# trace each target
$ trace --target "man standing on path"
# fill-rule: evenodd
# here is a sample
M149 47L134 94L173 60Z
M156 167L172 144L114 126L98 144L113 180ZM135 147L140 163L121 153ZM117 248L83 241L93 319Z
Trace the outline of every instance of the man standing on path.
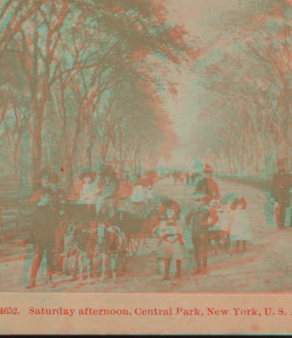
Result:
M47 264L47 273L50 288L55 286L52 280L53 275L55 271L55 261L56 239L56 231L59 225L60 217L59 211L61 211L61 199L60 192L56 189L57 177L58 176L45 169L40 173L41 183L40 185L36 190L31 200L32 201L36 202L36 205L32 220L32 242L34 245L34 255L31 268L31 281L27 288L30 289L36 287L36 278L45 252L46 252Z
M219 200L221 199L220 196L218 184L214 181L213 176L213 171L212 167L207 164L204 167L204 173L208 182L208 191L206 191L207 194L210 198L212 200L214 199Z
M292 184L291 174L288 173L288 167L286 159L282 159L277 162L278 172L273 176L272 187L272 193L271 191L272 198L272 202L276 202L276 204L279 208L279 213L277 221L278 228L279 230L284 229L285 224L286 210L290 205L290 189ZM291 213L290 226L292 228L292 215Z

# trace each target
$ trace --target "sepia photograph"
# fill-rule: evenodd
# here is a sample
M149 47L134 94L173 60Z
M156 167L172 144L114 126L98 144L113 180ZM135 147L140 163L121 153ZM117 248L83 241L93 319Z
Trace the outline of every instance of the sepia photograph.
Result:
M292 181L290 173L291 149L290 50L292 4L285 0L225 1L174 0L170 1L137 0L17 1L9 0L1 3L0 82L1 224L0 264L1 274L0 291L76 292L247 292L276 292L291 291L291 268L289 251L292 234L290 191Z
M291 243L292 239L292 76L292 0L0 0L0 292L7 297L39 297L38 293L56 300L69 294L114 297L142 293L154 297L195 297L201 294L231 294L288 293L292 291ZM206 310L170 305L151 309L141 303L132 310L124 305L112 311L114 315L159 316L176 316L225 315L211 306ZM29 315L55 315L73 317L78 310L59 306L48 309L28 304ZM257 309L253 307L242 309L235 306L229 311L236 317L240 315L273 316L272 308ZM85 308L78 315L109 315L111 310ZM0 309L1 314L20 313L12 305ZM281 307L274 313L287 316L288 312Z

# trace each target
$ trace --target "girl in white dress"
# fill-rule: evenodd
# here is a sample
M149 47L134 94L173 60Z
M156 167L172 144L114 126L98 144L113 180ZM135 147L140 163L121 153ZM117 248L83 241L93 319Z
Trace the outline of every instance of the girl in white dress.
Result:
M183 247L184 243L183 238L183 234L181 221L179 220L180 208L177 202L170 200L167 206L166 213L166 219L160 223L160 227L156 230L156 234L160 239L160 243L157 249L157 253L161 259L165 261L165 274L163 279L169 279L169 273L171 261L176 261L176 277L181 278L182 263L183 255Z
M247 208L247 204L246 199L242 198L238 200L236 204L236 208L234 212L234 223L232 227L231 234L236 244L235 248L235 252L239 252L241 244L242 244L242 251L246 251L247 240L248 241L252 239L252 235L250 227L250 218L248 213L246 209Z
M221 210L222 212L220 216L219 215L220 220L221 230L224 235L223 234L224 240L223 247L225 250L229 250L231 243L231 237L232 229L234 222L234 199L232 198L227 198L224 202Z

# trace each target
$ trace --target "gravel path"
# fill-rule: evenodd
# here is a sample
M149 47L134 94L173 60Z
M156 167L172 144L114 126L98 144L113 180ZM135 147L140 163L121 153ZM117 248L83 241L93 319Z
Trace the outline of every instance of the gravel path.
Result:
M248 203L248 209L252 222L253 241L248 244L247 252L232 255L214 250L210 252L208 263L208 276L192 276L194 264L192 255L187 250L183 264L183 277L178 282L173 275L169 281L163 281L161 275L154 275L155 265L155 255L150 248L148 253L136 256L134 260L129 263L127 275L120 276L117 284L113 284L109 277L104 284L97 279L91 284L85 284L79 285L79 281L74 280L69 276L56 276L56 287L52 290L45 284L42 278L38 277L38 285L33 292L128 292L292 292L292 255L290 251L292 244L292 229L288 228L279 232L274 225L267 225L265 219L262 200L257 189L244 185L223 181L219 181L221 196L232 191L239 197L245 197ZM23 262L29 262L29 260L2 260L0 255L0 291L5 292L13 291L26 292L25 285L20 285ZM157 191L178 199L183 196L183 186L175 186L172 180L164 179L154 187Z

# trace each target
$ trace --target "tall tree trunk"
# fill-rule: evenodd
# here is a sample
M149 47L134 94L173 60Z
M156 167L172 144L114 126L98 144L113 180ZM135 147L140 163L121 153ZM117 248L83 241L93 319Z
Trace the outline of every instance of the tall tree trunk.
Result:
M37 99L35 99L35 104L33 105L36 111L35 114L33 122L32 143L33 148L32 151L32 163L33 183L36 183L39 179L41 165L42 151L42 125L43 111L38 109L39 105L38 104Z

